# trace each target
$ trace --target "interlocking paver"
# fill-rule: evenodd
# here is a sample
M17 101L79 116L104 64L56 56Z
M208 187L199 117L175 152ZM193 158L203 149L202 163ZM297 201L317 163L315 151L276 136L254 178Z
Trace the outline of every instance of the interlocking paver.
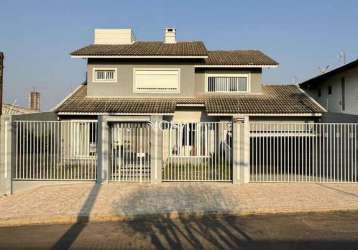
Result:
M74 184L38 187L34 189L0 199L0 225L37 223L68 222L76 221L78 216L89 217L89 220L115 220L144 215L163 214L185 214L224 213L237 214L314 212L348 210L358 210L358 184L325 184L303 183L253 183L242 185L238 185L219 183L166 183L158 184L110 183L101 185L87 184Z

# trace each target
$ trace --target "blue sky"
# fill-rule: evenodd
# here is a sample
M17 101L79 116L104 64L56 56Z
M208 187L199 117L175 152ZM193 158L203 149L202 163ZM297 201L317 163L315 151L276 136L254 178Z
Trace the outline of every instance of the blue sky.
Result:
M292 83L294 78L302 81L318 73L318 67L329 65L336 66L340 63L338 55L341 50L345 51L348 61L358 58L358 40L357 23L358 1L352 0L341 1L337 0L296 1L282 0L261 1L257 0L245 1L215 1L187 0L175 1L166 0L140 1L135 0L125 1L89 1L66 1L32 1L0 0L0 49L6 53L5 84L5 102L28 105L27 96L33 87L42 93L42 106L45 111L54 106L85 79L85 61L80 59L70 59L69 52L93 42L93 28L132 27L138 40L162 40L164 27L168 26L177 27L177 40L203 40L208 49L260 49L280 63L280 68L264 71L264 83Z

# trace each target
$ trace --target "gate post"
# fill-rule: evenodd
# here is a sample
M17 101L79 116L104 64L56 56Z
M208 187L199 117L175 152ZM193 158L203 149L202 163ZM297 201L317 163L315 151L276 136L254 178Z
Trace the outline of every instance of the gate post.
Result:
M244 183L248 183L250 179L250 139L249 116L234 116L233 119L233 183L236 184Z
M154 183L158 183L162 182L162 166L163 146L163 137L162 139L163 132L160 126L160 122L162 121L162 117L160 116L151 116L151 144L150 142L151 148L151 182Z
M14 130L14 126L12 117L3 115L1 118L0 131L0 171L1 171L0 176L0 194L12 194L12 178L13 168L15 156L15 136L13 136Z
M106 181L108 182L109 180L109 151L109 128L107 119L103 116L99 116L98 119L98 128L97 149L97 171L96 182L98 183L102 183Z

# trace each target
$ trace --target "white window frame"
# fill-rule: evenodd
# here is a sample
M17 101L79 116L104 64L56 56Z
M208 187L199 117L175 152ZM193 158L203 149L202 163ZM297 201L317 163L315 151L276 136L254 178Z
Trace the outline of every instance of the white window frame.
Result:
M180 93L181 85L181 69L179 68L133 68L133 93L163 93L176 94ZM160 90L143 90L137 89L136 82L136 71L177 71L178 73L178 88L175 90L164 90L166 89Z
M117 68L107 68L95 67L94 69L93 67L92 74L92 81L95 82L106 82L113 83L117 82ZM99 70L104 70L102 71L109 70L114 71L114 79L106 80L101 79L97 79L97 76L96 71Z
M249 93L251 90L251 74L249 73L205 73L205 92L210 94L221 93L228 93L232 94L239 93ZM221 91L209 92L208 89L208 78L211 77L242 77L247 78L247 90L245 91Z
M86 132L90 132L91 131L87 131L81 130L81 125L83 126L85 124L89 124L89 122L95 122L98 120L92 120L70 119L69 122L75 122L70 124L72 131L70 129L69 138L69 142L66 142L71 144L69 148L69 153L71 156L78 157L92 158L96 156L90 154L92 153L91 148L97 149L97 142L95 143L91 142L90 139L90 135L86 134ZM68 140L68 136L66 134L65 137L62 137L61 140ZM98 129L96 133L98 137ZM81 143L81 145L86 144L83 146L79 146ZM87 149L85 148L88 147Z

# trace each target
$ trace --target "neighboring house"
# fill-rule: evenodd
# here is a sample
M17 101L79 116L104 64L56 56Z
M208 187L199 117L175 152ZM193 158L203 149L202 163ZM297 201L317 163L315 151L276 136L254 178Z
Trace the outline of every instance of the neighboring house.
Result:
M71 53L73 58L82 58L87 60L87 81L81 85L69 96L62 101L54 110L61 119L97 119L98 115L111 116L160 116L163 120L179 122L191 122L231 120L233 116L240 115L250 116L250 120L275 121L314 121L326 111L297 86L264 86L262 80L262 73L264 68L274 68L278 66L277 62L258 50L207 50L203 42L199 41L182 42L176 40L176 29L167 28L165 32L164 41L135 41L132 29L96 29L94 43Z
M328 112L325 116L325 121L358 121L357 114L358 116L358 59L349 63L325 73L317 76L301 83L300 86L303 89L315 99L324 107L326 108Z
M40 111L40 93L36 91L32 91L29 95L29 107L23 107L18 105L12 104L3 104L2 107L2 114L5 115L19 115L24 114L39 113Z
M39 112L38 110L34 110L30 108L23 107L11 104L3 104L2 109L2 114L5 115L12 115L23 114L27 114Z

